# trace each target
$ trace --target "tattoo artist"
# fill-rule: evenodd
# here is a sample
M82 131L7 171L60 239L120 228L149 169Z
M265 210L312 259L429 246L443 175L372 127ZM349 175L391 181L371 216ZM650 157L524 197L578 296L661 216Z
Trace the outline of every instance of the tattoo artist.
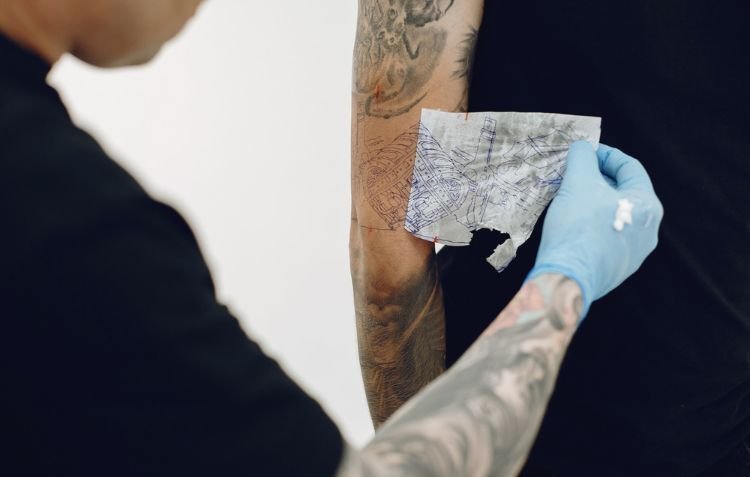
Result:
M200 0L5 0L0 3L0 197L5 227L0 235L3 331L0 335L0 364L3 444L0 475L130 476L134 475L447 476L514 475L522 465L539 426L569 340L591 304L632 275L656 245L663 209L640 162L613 148L576 143L569 149L567 173L546 217L538 259L521 291L462 359L397 412L362 451L347 447L331 419L241 329L227 309L217 302L210 275L189 227L175 210L151 198L89 135L74 125L57 93L45 81L50 68L67 52L97 66L133 65L148 62L196 11ZM626 200L632 209L615 228L618 205Z

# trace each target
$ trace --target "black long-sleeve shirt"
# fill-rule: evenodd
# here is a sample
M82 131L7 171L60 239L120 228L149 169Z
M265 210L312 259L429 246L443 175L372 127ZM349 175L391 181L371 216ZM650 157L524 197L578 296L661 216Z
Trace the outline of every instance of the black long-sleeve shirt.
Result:
M231 313L216 301L212 279L188 225L173 209L154 200L85 133L73 124L55 91L44 82L50 68L40 59L0 36L0 435L0 475L90 476L137 475L183 476L334 475L342 453L342 438L329 417L244 333Z
M487 0L477 48L470 100L471 111L546 111L603 117L603 142L620 148L644 162L665 208L659 246L638 273L596 304L571 344L525 476L750 476L750 178L750 64L747 2L732 0L706 2L677 0L643 0L511 1ZM471 247L443 249L440 258L447 317L448 355L454 361L506 304L533 265L542 226L538 228L508 269L498 276L484 260L497 243L479 240Z

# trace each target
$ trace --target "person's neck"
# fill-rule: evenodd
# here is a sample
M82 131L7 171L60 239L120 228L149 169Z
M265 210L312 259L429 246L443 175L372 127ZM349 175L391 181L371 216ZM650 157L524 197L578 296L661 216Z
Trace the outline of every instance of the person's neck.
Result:
M64 2L53 2L29 0L4 0L0 5L0 33L24 47L34 52L52 65L58 61L62 55L71 49L70 40L65 33L64 18L60 18L61 11L50 11Z

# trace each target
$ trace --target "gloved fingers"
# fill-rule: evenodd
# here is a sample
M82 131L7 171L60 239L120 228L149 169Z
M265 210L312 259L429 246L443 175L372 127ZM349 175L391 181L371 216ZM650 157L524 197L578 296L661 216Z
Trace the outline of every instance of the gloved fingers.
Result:
M601 144L597 151L597 155L601 172L613 179L616 183L615 188L620 191L637 190L653 191L653 186L649 176L645 169L639 161L617 149Z
M607 184L613 188L617 188L617 183L614 179L603 173L600 174L602 178Z
M664 212L662 204L656 195L649 192L639 191L635 191L625 196L633 205L632 212L633 223L641 229L651 227L658 229L663 218Z
M589 187L596 182L604 182L600 172L596 153L593 148L588 142L582 141L577 141L570 146L567 156L567 167L562 181L561 188L566 189L577 190Z

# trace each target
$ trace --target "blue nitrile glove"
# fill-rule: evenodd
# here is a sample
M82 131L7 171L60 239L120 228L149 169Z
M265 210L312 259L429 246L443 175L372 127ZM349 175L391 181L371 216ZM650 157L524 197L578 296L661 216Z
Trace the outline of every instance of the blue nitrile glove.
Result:
M569 148L567 168L559 191L550 206L543 227L542 238L535 265L529 275L529 279L545 273L559 273L574 279L580 286L583 296L583 319L592 302L602 297L618 286L638 269L645 259L657 247L658 231L663 215L663 208L655 193L647 172L637 160L616 149L601 144L597 153L588 142L578 141ZM632 223L627 223L629 203L632 204ZM619 209L620 220L615 224Z

